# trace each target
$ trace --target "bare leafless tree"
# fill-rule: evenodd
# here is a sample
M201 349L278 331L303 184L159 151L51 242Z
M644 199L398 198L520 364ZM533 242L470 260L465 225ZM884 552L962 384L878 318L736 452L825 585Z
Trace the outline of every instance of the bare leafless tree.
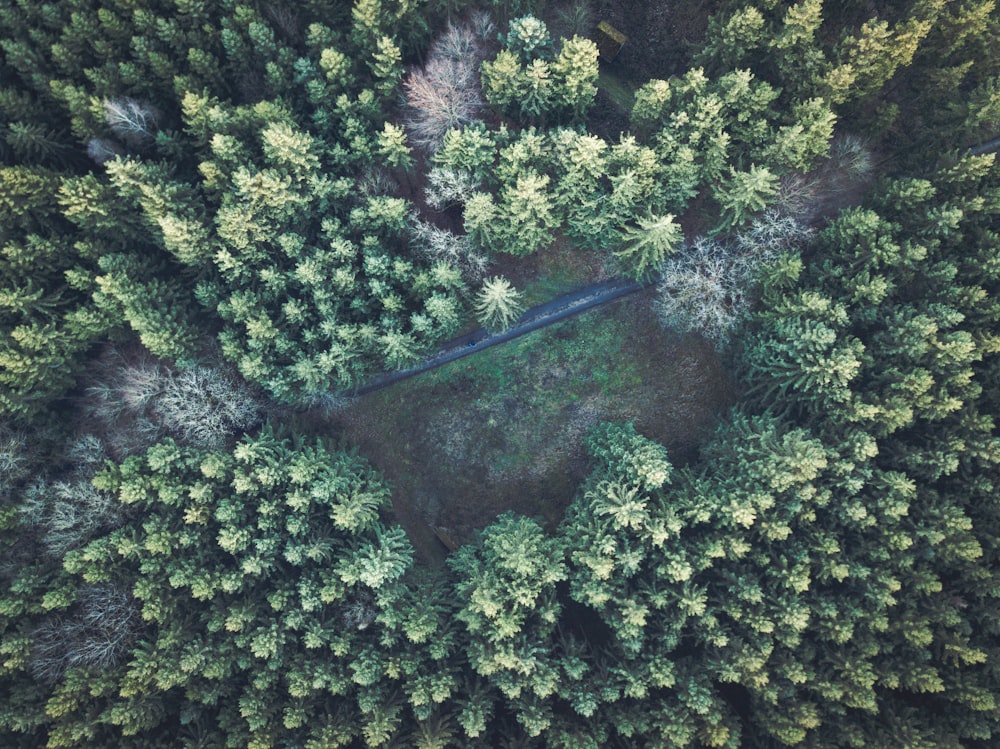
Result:
M87 156L100 166L111 160L120 156L124 155L124 150L118 143L108 138L92 138L87 145Z
M165 429L183 442L200 447L218 448L231 436L241 434L260 422L262 415L262 405L252 389L233 372L221 367L194 366L171 374L152 407L153 415Z
M840 209L857 201L871 182L873 173L873 161L871 150L863 140L851 135L838 135L831 143L829 155L808 173L791 172L781 178L776 201L781 210L803 224L813 223L822 217L831 215Z
M791 216L775 210L769 210L754 218L749 226L729 240L700 236L687 248L667 260L663 267L655 304L662 323L667 327L684 332L697 331L718 346L725 344L736 327L749 310L752 297L762 270L806 242L814 232Z
M160 113L155 107L127 96L110 99L104 99L102 103L106 121L111 130L128 145L139 148L154 141L159 128Z
M92 482L95 473L104 463L107 456L102 442L93 435L85 435L68 445L60 462L73 466L72 470L51 478L40 476L20 492L19 514L26 526L34 528L41 548L54 559L62 558L68 551L86 544L99 530L120 526L125 516L124 508L112 494L97 489Z
M662 270L656 305L661 320L666 327L684 332L696 331L717 344L724 343L749 306L744 283L744 269L729 248L721 242L700 236L690 248L667 261Z
M444 167L434 167L427 173L427 185L424 192L425 199L429 206L435 210L442 211L450 207L463 204L466 198L481 187L481 182L470 173L464 170Z
M371 593L362 590L340 606L341 619L345 627L361 631L367 629L376 619L378 611L374 598Z
M476 29L474 23L450 24L443 35L437 39L430 49L425 67L411 71L403 83L406 106L405 124L413 144L428 151L436 150L448 130L470 124L478 118L484 106L479 77L479 66L483 59L484 49L482 30Z
M182 443L200 447L217 448L231 437L240 435L261 421L263 404L256 390L244 382L230 366L218 363L195 366L180 370L169 367L144 354L125 353L109 348L93 371L90 385L85 389L84 408L91 421L86 428L99 431L113 457L119 458L143 450L165 436L171 436Z
M468 282L479 282L483 277L489 265L489 260L485 255L474 250L465 235L458 235L425 221L414 215L409 223L409 230L412 243L420 252L433 261L443 261L459 270Z
M778 255L801 246L816 232L791 216L774 209L770 209L752 219L752 223L735 236L735 251L746 258L744 262L752 262L758 266L772 262Z
M79 591L75 610L70 615L49 617L35 628L31 653L30 668L34 678L48 684L55 684L68 668L83 667L102 669L112 668L121 663L136 635L140 621L135 602L127 590L112 584L99 584L84 587Z

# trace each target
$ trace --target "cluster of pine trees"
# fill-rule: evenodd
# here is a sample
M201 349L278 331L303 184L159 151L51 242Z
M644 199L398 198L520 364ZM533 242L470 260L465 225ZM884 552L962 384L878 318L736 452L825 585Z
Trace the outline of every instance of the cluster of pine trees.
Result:
M993 0L823 1L727 0L718 3L692 67L638 83L627 132L610 141L588 127L600 76L596 44L586 37L552 38L542 3L438 0L312 0L298 4L228 0L63 0L0 5L0 701L0 742L11 747L687 747L987 747L1000 736L1000 437L1000 171L993 153L968 153L1000 130L1000 21ZM331 438L309 439L281 424L282 404L313 404L379 370L403 367L478 315L500 328L520 311L517 291L501 276L482 281L492 257L539 252L560 236L637 279L664 274L661 305L670 324L726 339L745 394L692 464L681 466L630 425L603 424L588 436L591 470L557 529L505 513L436 571L416 565L410 540L391 520L389 487L360 455ZM831 197L837 173L867 172L866 148L880 161L874 186ZM684 238L681 222L705 228L707 236Z

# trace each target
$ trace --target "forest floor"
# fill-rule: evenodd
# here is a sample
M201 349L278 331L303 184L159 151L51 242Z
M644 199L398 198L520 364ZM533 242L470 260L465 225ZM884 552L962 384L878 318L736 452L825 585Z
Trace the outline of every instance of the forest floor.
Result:
M396 519L406 529L424 563L440 562L447 546L468 542L500 513L509 509L555 526L588 470L584 441L587 432L602 421L635 421L638 431L664 444L676 466L693 459L700 443L736 398L736 388L726 365L709 345L697 336L680 337L664 332L651 309L648 290L601 309L591 311L357 400L331 418L330 427L354 445L384 474L392 487Z

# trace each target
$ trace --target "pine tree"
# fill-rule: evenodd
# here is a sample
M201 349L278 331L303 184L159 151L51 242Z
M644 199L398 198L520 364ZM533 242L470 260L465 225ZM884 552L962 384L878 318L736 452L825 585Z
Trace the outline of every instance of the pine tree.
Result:
M752 165L748 171L740 171L730 168L730 175L722 184L715 188L714 194L722 210L721 220L714 231L720 231L739 226L749 221L753 213L763 211L777 191L777 178L767 167Z
M478 296L475 307L477 315L482 325L488 329L502 331L509 327L520 315L523 309L520 300L521 294L504 277L492 277L485 280Z
M626 272L629 276L639 279L648 277L657 273L666 259L676 251L683 238L681 227L676 224L672 215L667 214L663 216L650 216L645 219L640 219L638 227L627 232L624 248L615 252L621 263L626 266Z

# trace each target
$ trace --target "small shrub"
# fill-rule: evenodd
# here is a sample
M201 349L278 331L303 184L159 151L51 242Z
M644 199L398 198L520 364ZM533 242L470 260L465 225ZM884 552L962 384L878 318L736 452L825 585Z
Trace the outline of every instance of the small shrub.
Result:
M828 159L830 167L835 169L849 179L854 180L866 181L871 177L874 167L871 152L864 140L856 136L850 135L844 135L836 138L832 141Z
M871 181L873 173L873 162L871 151L862 139L849 135L833 138L828 157L807 173L793 172L782 176L776 202L784 212L803 224L812 223L825 216L831 215L842 208L858 201Z

